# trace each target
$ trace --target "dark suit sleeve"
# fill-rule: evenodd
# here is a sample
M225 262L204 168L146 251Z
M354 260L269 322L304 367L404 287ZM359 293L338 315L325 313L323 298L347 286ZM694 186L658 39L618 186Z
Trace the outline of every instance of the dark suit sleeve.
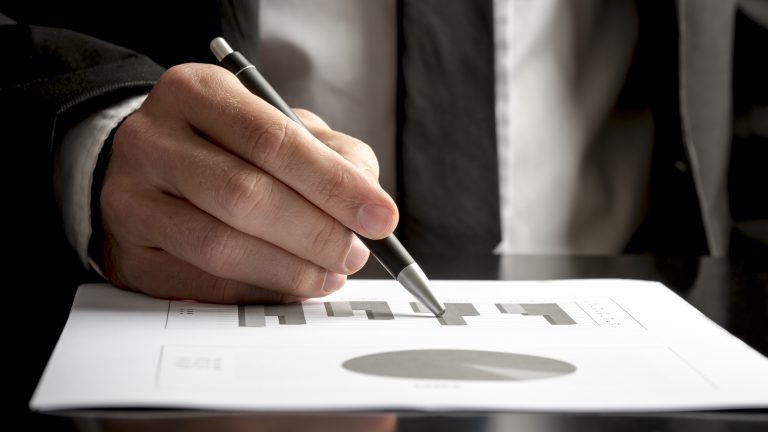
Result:
M12 130L27 135L34 131L36 145L46 143L49 150L63 131L89 113L127 96L147 92L164 69L137 53L67 30L13 24L0 26L0 52L4 56L3 67L0 73L0 102L4 114L3 123Z
M3 220L2 241L7 281L20 279L20 283L6 283L2 300L35 310L36 319L28 321L9 312L11 322L29 324L9 335L11 345L26 347L24 355L14 360L16 375L10 411L17 413L28 413L27 402L66 317L75 287L88 278L74 251L67 242L61 227L59 210L54 200L52 178L54 151L63 133L87 115L131 95L146 93L164 70L149 59L134 52L71 31L18 24L0 14L0 143L3 178L2 186Z
M734 69L733 90L734 131L730 156L729 183L729 197L733 227L731 241L731 255L765 262L768 258L768 203L766 191L768 187L768 171L765 166L768 159L768 65L765 48L768 44L768 7L764 3L746 2L736 14L736 28L733 65Z
M0 50L3 60L0 70L0 124L6 160L25 170L23 181L8 179L6 183L15 185L10 192L13 202L23 203L24 214L14 214L10 216L23 230L12 235L24 235L14 246L22 249L31 248L30 253L39 255L40 249L30 245L30 233L37 233L40 227L46 227L48 238L37 240L50 244L52 238L61 239L58 212L53 200L52 175L54 150L64 133L89 114L134 94L146 93L164 70L149 59L132 51L68 30L32 26L13 23L6 17L0 27Z

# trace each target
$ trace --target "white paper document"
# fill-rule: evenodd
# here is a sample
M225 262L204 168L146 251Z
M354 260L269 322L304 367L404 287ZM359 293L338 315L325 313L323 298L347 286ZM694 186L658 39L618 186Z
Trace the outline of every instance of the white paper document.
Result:
M447 313L440 319L433 316L394 280L350 280L344 289L327 297L289 305L218 305L156 299L104 285L80 286L69 318L30 404L36 410L103 408L189 408L270 411L295 410L429 410L642 411L738 408L768 408L768 359L722 329L657 281L606 280L524 281L432 281L436 295L446 303Z

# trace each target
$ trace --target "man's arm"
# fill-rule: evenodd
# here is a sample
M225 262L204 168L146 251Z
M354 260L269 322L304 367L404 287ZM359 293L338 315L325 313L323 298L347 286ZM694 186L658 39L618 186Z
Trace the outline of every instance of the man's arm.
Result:
M302 114L313 135L297 129L285 116L246 90L233 76L217 66L189 64L164 72L142 108L118 127L100 195L105 234L103 263L106 276L117 285L162 297L183 297L215 302L288 301L324 295L341 287L347 275L360 269L369 255L352 231L374 239L390 235L397 222L397 210L392 200L377 183L378 165L368 145L332 130L314 115ZM94 109L150 87L163 70L135 53L75 33L12 25L18 33L2 40L11 47L23 40L32 52L18 55L19 64L2 82L4 110L21 107L13 116L19 138L25 128L35 131L30 147L50 155L63 133Z

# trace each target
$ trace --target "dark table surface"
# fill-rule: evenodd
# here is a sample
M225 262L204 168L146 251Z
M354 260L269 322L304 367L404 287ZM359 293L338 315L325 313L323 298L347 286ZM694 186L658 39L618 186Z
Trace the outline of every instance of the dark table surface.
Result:
M95 412L76 419L75 423L81 430L214 430L221 432L232 430L257 431L442 431L609 431L768 431L768 410L730 410L725 411L642 413L595 413L583 414L522 412L506 413L456 413L452 414L408 413L341 413L273 415L259 414L176 412ZM488 256L416 257L425 271L432 279L478 279L535 280L586 278L622 278L660 281L679 294L707 316L764 355L768 356L768 262L735 261L724 258L682 258L621 255L617 256ZM355 278L384 278L388 275L372 260Z

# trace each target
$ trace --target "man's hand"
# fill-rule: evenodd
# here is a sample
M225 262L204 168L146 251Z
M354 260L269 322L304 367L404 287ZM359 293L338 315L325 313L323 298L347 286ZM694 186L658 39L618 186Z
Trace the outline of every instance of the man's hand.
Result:
M382 238L393 232L398 220L397 206L378 184L378 165L371 148L360 141L330 129L322 120L308 112L297 112L312 133L307 132L270 105L248 92L232 74L215 65L187 64L171 68L161 77L141 108L122 123L114 137L112 152L101 191L101 205L105 237L103 268L108 278L116 285L165 298L184 298L223 303L250 302L286 302L326 295L342 287L348 275L362 268L370 253L352 232L371 238Z

